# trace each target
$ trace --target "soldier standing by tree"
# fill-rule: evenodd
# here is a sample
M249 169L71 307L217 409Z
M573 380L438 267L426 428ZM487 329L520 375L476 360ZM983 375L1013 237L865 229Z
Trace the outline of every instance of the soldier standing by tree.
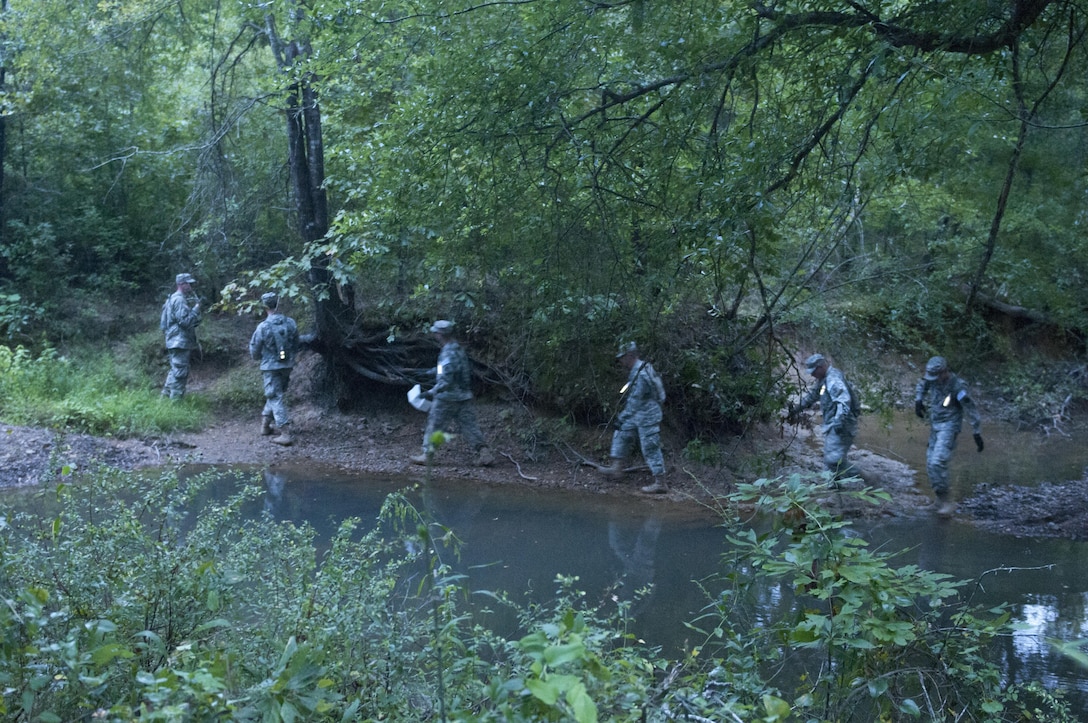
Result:
M273 435L273 421L279 433L271 442L285 446L292 444L293 440L289 430L290 418L285 398L291 374L299 347L299 339L296 322L278 310L278 294L270 292L262 295L261 300L268 316L258 326L251 338L249 346L250 357L259 362L263 377L266 402L263 408L261 434Z
M160 320L160 327L165 335L165 344L169 357L170 369L161 394L173 400L181 399L185 394L189 375L192 350L197 349L196 327L202 321L200 300L192 291L192 286L196 281L190 273L181 273L176 275L176 290L167 300L162 309Z

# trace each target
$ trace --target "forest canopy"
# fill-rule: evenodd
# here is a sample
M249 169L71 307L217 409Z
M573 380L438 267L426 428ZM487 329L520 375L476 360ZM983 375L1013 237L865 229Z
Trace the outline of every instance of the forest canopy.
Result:
M268 287L309 306L317 346L340 374L399 384L412 361L398 345L439 317L456 319L491 382L517 395L592 419L609 393L598 388L618 342L634 338L652 352L680 415L698 425L737 424L777 393L783 328L800 327L828 353L849 352L863 329L880 328L882 344L963 358L1000 352L990 335L993 313L1054 331L1080 348L1086 328L1085 167L1086 9L1081 2L1045 0L686 2L559 0L460 1L238 0L8 0L0 5L3 109L0 130L0 332L16 342L61 334L57 322L90 300L161 296L178 270L194 272L228 312L248 308Z

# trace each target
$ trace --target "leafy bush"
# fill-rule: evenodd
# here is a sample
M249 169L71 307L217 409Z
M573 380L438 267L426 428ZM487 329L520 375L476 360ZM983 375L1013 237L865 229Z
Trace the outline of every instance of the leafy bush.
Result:
M95 434L134 436L179 429L196 429L203 425L207 402L188 396L179 404L160 399L157 385L138 371L122 365L107 355L73 358L63 356L50 348L35 356L23 347L11 348L0 346L0 406L5 420L12 423L67 428Z
M24 331L37 316L41 314L40 308L23 300L20 294L13 294L0 293L0 335L11 340Z

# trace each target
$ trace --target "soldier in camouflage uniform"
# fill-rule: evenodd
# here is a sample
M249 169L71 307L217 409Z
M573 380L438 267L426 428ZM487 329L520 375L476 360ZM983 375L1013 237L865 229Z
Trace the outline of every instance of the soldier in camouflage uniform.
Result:
M917 416L924 419L928 411L931 430L927 448L926 463L927 475L938 501L937 514L943 517L951 516L955 511L956 505L950 494L949 479L949 464L965 413L970 424L978 452L983 452L984 444L981 434L981 415L968 393L965 382L950 371L944 357L936 356L928 360L923 378L916 384L915 397L915 411Z
M249 345L250 356L260 363L264 385L265 404L263 408L261 434L269 436L273 434L273 421L279 435L272 439L273 443L285 446L292 444L293 438L290 432L290 418L285 399L291 374L299 348L299 339L296 321L278 311L278 295L271 292L262 295L261 300L268 316L258 326L252 336Z
M665 477L665 468L660 438L660 426L662 419L662 404L665 400L664 388L659 377L651 364L640 359L637 345L632 341L621 346L617 357L629 371L627 381L621 391L624 398L624 406L617 419L610 452L611 465L602 469L605 474L617 476L622 474L624 461L638 440L644 459L654 477L653 484L640 488L644 493L663 494L669 490Z
M813 354L805 360L807 372L817 381L800 400L799 409L805 410L819 403L823 421L824 449L824 461L826 469L831 472L834 480L857 476L857 472L846 458L858 431L857 404L841 371L833 366L820 354Z
M176 276L176 290L167 300L163 306L160 321L160 326L165 335L165 344L169 357L170 369L161 394L173 400L181 399L185 394L190 370L191 352L198 347L196 328L202 320L200 299L192 292L192 286L196 281L190 273L181 273Z
M437 366L433 371L436 381L434 386L420 395L431 403L424 435L421 454L411 457L410 461L415 464L428 464L432 458L434 451L432 436L437 431L448 432L454 420L477 453L476 464L480 466L490 466L494 459L478 425L471 387L471 365L467 354L454 337L454 322L439 319L429 329L441 346Z

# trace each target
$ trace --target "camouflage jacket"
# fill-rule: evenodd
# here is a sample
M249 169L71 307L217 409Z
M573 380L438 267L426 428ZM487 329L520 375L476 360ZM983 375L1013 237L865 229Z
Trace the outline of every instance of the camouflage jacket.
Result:
M659 377L650 363L638 359L630 370L627 381L621 392L625 401L624 406L618 417L619 427L644 427L658 425L662 419L662 404L664 400L664 391Z
M471 364L467 354L457 341L448 341L442 348L439 355L437 366L433 371L436 378L436 384L429 390L435 399L449 401L466 401L474 397L471 390L472 380L472 373Z
M800 403L801 409L807 409L819 401L825 431L838 430L843 433L856 433L858 423L857 416L853 411L855 406L850 389L841 371L834 367L829 367L823 379L817 381L802 398Z
M250 340L249 351L252 358L260 362L260 370L265 371L280 369L288 369L294 367L299 345L299 339L296 322L291 318L279 313L273 313L258 325Z
M167 300L163 307L160 321L160 325L165 334L165 345L167 349L198 349L196 330L202 319L201 313L194 308L197 301L195 296L186 297L181 291L175 291Z
M916 386L915 400L923 402L928 407L931 427L942 429L951 429L958 433L962 426L963 416L967 415L973 433L981 434L981 416L975 404L968 394L966 383L956 375L950 374L943 384L938 380L929 381L921 378Z

